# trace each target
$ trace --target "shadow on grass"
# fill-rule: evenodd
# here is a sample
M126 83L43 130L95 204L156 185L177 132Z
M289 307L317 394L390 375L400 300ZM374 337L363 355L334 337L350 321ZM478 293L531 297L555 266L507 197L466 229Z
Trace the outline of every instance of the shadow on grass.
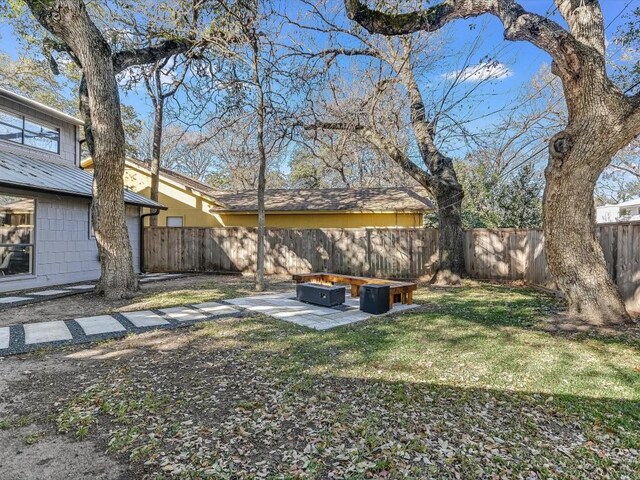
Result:
M270 473L289 474L300 468L312 478L365 478L373 476L449 478L454 471L464 478L487 478L493 474L513 479L528 472L561 478L592 478L596 470L601 477L629 475L639 467L629 448L640 449L640 391L637 378L612 377L615 387L596 396L605 372L592 365L582 371L591 384L569 389L562 382L573 377L569 370L540 384L544 377L520 384L515 376L501 386L490 376L475 379L471 364L465 365L453 377L446 377L447 367L466 362L458 344L443 343L441 363L422 356L423 344L413 344L411 328L423 335L426 331L413 326L409 314L395 320L387 319L319 333L264 317L207 324L185 334L185 340L169 355L153 351L163 345L160 335L146 346L144 338L130 339L141 351L105 367L99 387L88 389L80 383L73 389L80 393L72 407L94 411L98 402L110 402L100 415L112 415L113 423L102 434L135 431L130 444L122 444L123 453L146 451L170 455L173 449L184 453L180 438L189 438L190 427L219 447L213 452L202 446L188 457L190 468L202 468L211 454L223 466L234 462L238 478L259 459ZM147 439L146 417L153 420L155 429L169 424L173 430L170 440ZM446 335L446 329L430 331L430 342L439 343L438 335ZM176 418L188 420L189 428L176 424ZM165 396L149 399L150 392L163 392ZM499 373L509 372L511 364L505 366Z

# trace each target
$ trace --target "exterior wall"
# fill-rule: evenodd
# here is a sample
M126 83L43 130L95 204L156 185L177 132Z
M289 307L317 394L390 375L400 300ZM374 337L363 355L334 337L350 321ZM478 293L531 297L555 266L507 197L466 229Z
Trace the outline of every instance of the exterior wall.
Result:
M631 220L635 221L638 220L637 216L640 215L640 205L634 205L623 206L617 205L607 205L596 207L596 223L609 223L622 222Z
M7 190L3 189L0 193L12 194L35 199L35 258L33 275L13 275L0 278L0 292L52 286L69 283L96 280L100 275L100 267L95 239L90 237L89 220L89 212L90 200L75 197L28 193L17 190ZM134 256L134 266L139 272L139 207L127 206L127 223Z
M299 228L303 229L314 228L350 228L419 227L423 225L423 215L419 213L361 213L341 212L323 213L302 212L298 213L267 213L266 218L266 228ZM257 227L257 214L219 214L220 226L231 227Z
M217 213L212 210L218 206L212 201L187 187L179 186L160 177L159 202L169 208L165 211L161 211L158 217L158 226L167 226L167 216L183 217L183 227L257 227L257 214L231 213ZM344 228L387 227L419 227L423 225L423 213L358 213L337 211L320 213L304 212L267 213L266 226L273 228ZM127 164L124 181L126 186L133 191L148 197L150 196L150 176L148 172ZM147 218L144 225L150 225Z
M43 122L49 125L60 129L60 155L28 146L22 145L7 141L0 140L0 151L5 151L29 156L34 158L74 165L79 165L80 157L80 151L76 125L64 121L37 110L29 106L23 105L1 95L0 93L0 109L27 117L27 118Z

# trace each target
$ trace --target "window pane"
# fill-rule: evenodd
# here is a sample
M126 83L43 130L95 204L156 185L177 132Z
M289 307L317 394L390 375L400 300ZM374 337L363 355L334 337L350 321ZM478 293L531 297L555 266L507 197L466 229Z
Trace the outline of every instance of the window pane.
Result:
M19 128L13 127L0 123L0 139L3 140L13 141L18 143L22 143L22 130Z
M31 199L7 195L0 195L0 276L32 272L33 259L34 225L35 201Z
M58 130L43 126L27 120L25 121L24 144L58 153L59 137L59 132Z
M183 217L181 216L168 216L166 220L167 224L167 227L182 227L183 225Z
M23 123L22 116L13 114L0 110L0 123L3 123L21 129L23 128Z
M33 246L17 245L15 246L0 246L0 258L2 259L0 262L0 276L5 276L19 274L27 274L32 272L33 250Z

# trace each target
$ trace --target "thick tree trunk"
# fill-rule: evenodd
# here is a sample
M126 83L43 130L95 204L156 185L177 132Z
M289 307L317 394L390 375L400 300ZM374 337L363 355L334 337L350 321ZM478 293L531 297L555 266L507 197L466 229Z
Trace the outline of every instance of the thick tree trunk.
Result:
M59 37L66 44L82 67L83 77L81 88L81 109L84 118L87 143L94 162L93 202L92 206L94 227L101 265L101 277L95 290L112 299L126 297L138 289L138 280L135 274L127 229L124 199L124 183L125 139L121 116L119 96L112 56L111 48L90 18L82 1L60 0L53 2L40 2L28 0L27 4L40 23L53 34Z
M439 187L436 193L439 217L439 263L436 271L431 280L431 284L444 285L459 285L462 278L465 274L465 267L462 220L461 215L461 206L463 198L463 191L461 185L457 184Z
M159 178L160 168L163 125L164 103L163 99L161 98L155 103L154 114L154 123L153 138L152 155L150 168L151 174L150 197L153 200L157 202L159 199ZM151 226L158 226L158 215L154 215L149 218Z
M612 155L608 147L614 143L608 134L615 133L617 127L611 124L606 129L594 113L592 126L571 127L552 139L550 161L545 171L546 181L544 197L544 215L545 249L548 265L559 287L565 295L568 303L569 313L593 325L620 324L630 321L621 295L609 275L600 245L595 235L595 210L593 198L594 187L601 172L609 163ZM578 132L572 136L571 131Z

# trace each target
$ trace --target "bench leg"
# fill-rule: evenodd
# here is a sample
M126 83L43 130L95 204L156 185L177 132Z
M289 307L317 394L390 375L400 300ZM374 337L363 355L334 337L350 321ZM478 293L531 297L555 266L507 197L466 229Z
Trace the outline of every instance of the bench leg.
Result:
M394 304L394 296L395 295L391 294L389 296L389 309L392 309Z
M351 297L354 298L359 297L360 293L360 287L357 285L351 285Z
M409 291L407 295L408 295L407 299L407 303L410 305L414 304L413 303L413 291Z

